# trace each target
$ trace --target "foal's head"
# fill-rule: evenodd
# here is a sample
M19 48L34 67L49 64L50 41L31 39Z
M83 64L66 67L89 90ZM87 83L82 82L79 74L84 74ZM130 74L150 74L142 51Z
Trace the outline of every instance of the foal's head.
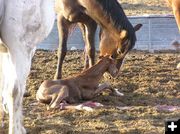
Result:
M123 30L121 31L120 38L117 39L114 35L110 33L105 29L101 29L100 34L100 56L109 55L113 56L111 57L115 59L116 59L116 66L118 69L119 70L123 61L123 60L125 56L133 47L135 43L136 39L135 37L133 44L132 41L132 40L128 39L132 37L127 37L128 35L127 31ZM142 24L138 24L134 27L134 31L138 31L142 26Z
M110 56L108 55L104 56L102 56L98 57L102 60L101 61L107 64L107 71L105 72L108 72L112 77L116 77L118 73L118 69L117 69L115 60Z

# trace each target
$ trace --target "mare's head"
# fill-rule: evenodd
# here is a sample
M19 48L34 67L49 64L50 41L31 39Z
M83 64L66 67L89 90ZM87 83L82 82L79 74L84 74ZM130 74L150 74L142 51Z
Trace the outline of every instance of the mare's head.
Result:
M120 68L123 60L125 56L128 52L130 50L134 47L136 40L136 36L135 31L139 30L141 28L142 24L139 24L134 27L133 27L131 23L127 17L123 9L118 1L119 0L96 0L99 5L103 11L101 18L99 18L99 25L101 26L100 39L100 56L104 56L105 54L112 55L116 60L118 69Z
M108 32L107 30L103 29L101 29L100 34L100 57L105 55L109 55L114 59L116 60L116 66L119 71L120 68L122 63L125 56L134 46L136 41L136 37L135 34L132 35L127 32L126 30L122 30L120 33L120 38L117 39L113 34ZM134 28L134 33L139 30L142 26L142 24L137 24Z
M117 69L115 60L110 56L108 55L104 56L102 56L98 57L102 60L100 61L106 63L107 67L107 71L106 72L110 74L112 77L116 77L118 73L118 69Z

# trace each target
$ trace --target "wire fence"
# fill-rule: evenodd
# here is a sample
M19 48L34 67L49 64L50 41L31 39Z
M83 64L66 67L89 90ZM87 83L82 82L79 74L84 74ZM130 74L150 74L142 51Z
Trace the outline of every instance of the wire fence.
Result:
M135 25L142 22L143 26L136 34L137 36L137 42L135 48L135 49L142 50L148 50L152 52L155 50L160 50L175 49L170 45L175 41L180 41L180 37L176 23L171 10L167 5L168 5L165 0L120 0L120 3L128 16L129 16L129 19L133 25ZM55 50L58 48L58 33L57 28L55 23L54 27L51 33L47 39L37 47L40 49L44 49ZM80 28L76 28L71 35L68 40L68 48L69 50L74 49L84 49L84 44L81 33L79 29ZM97 51L98 49L99 40L98 37L98 29L95 37L96 45Z

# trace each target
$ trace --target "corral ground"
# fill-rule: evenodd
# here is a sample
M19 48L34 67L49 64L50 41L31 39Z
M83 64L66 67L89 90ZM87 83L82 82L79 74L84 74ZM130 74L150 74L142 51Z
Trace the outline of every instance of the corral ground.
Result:
M171 105L180 106L180 72L176 69L177 59L180 59L177 53L157 53L153 54L142 52L132 52L127 55L124 66L121 70L119 77L112 79L104 79L101 81L108 81L116 88L117 88L126 95L124 97L106 96L99 96L93 100L99 102L109 107L98 109L93 112L77 111L58 111L50 113L46 111L46 107L42 105L33 106L32 103L36 102L35 95L37 89L43 80L48 79L52 79L55 72L57 58L54 52L37 51L37 52L34 58L31 73L28 82L28 89L32 95L25 99L25 110L27 115L25 115L25 124L31 134L40 133L44 134L75 133L120 133L118 132L125 133L163 133L164 129L164 120L167 118L175 118L180 117L180 111L172 112L165 112L159 111L154 107L157 105ZM69 52L64 63L63 72L63 78L80 72L83 67L83 53L80 51L75 51L73 52ZM117 106L132 106L132 108L128 110L119 110Z
M24 104L25 126L29 134L48 134L83 133L117 133L140 134L138 133L161 134L164 132L164 121L168 118L175 118L180 117L180 111L169 112L167 111L160 111L156 109L156 105L167 105L180 106L180 72L176 69L177 59L180 59L179 53L154 53L154 54L146 52L134 51L130 52L127 56L124 64L118 77L114 79L103 79L102 82L107 81L111 83L113 87L118 88L120 92L124 93L125 97L107 96L99 96L93 100L103 104L108 107L100 108L92 112L69 110L59 111L59 110L51 112L46 110L46 106L42 104L38 104L35 98L36 91L43 80L48 79L52 79L55 72L57 59L56 52L44 51L38 50L34 56L31 72L27 84L27 88L30 93L29 97L24 98ZM63 78L80 72L83 67L83 51L75 51L73 52L68 52L63 68ZM123 110L117 108L123 106L129 106L132 108Z

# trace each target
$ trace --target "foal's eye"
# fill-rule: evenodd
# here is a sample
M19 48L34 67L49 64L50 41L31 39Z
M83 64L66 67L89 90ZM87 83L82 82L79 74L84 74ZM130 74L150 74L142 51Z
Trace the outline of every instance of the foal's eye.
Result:
M99 59L102 59L103 57L104 56L99 56Z
M111 55L111 58L114 59L116 58L116 54L114 53L115 54Z
M114 58L112 54L110 57L112 60Z

